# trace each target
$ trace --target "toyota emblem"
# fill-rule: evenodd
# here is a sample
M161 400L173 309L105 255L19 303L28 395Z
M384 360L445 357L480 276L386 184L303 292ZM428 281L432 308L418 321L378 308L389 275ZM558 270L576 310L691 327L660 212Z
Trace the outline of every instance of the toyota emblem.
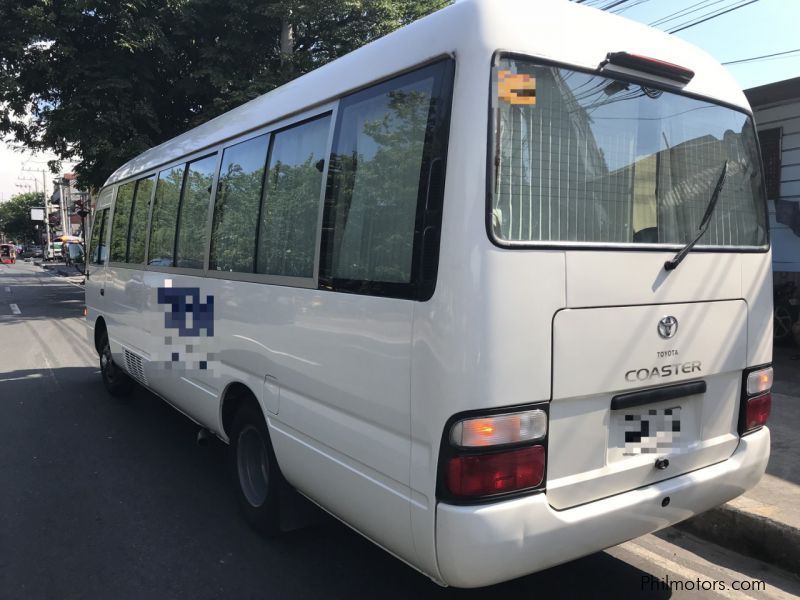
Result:
M678 320L673 316L665 316L659 320L657 328L659 336L665 339L669 339L675 336L678 329Z

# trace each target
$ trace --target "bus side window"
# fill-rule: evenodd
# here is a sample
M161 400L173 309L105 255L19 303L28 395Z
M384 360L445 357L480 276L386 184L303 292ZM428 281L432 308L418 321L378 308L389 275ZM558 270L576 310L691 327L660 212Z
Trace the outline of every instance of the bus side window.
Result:
M107 250L105 244L105 236L108 230L108 213L109 209L107 207L95 215L91 236L91 256L90 263L100 265L104 264L107 257Z
M91 254L89 261L92 264L98 264L99 256L99 244L101 228L101 220L103 215L103 211L96 212L91 226L90 249Z
M137 181L131 214L131 221L129 239L129 245L127 257L127 262L135 264L143 264L145 257L145 241L149 206L152 193L155 176L153 175Z
M368 88L341 100L329 168L322 235L321 285L336 290L404 298L421 298L422 271L433 271L435 267L423 266L423 230L438 230L439 224L429 225L426 219L426 198L432 165L436 162L440 171L444 150L440 148L439 132L447 128L442 122L449 106L448 76L451 67L449 61L443 61ZM430 236L437 241L436 254L425 251L426 256L438 261L438 237ZM439 199L429 205L438 211Z
M265 134L229 147L224 150L218 181L214 208L209 269L215 271L253 273L258 225L258 214L263 185L264 171L268 149L269 135Z
M330 128L330 115L325 115L273 134L266 179L264 200L261 212L256 269L258 273L286 276L312 278L313 274L322 184L322 170Z
M174 258L175 236L177 221L178 205L183 184L184 166L180 165L161 171L158 176L152 212L150 237L148 252L148 264L156 266L173 266Z
M119 186L114 206L110 248L111 246L110 259L111 262L126 262L129 229L131 212L135 182L131 182Z
M208 211L217 159L215 154L189 163L178 213L177 239L175 257L175 266L186 268L202 269L204 265Z

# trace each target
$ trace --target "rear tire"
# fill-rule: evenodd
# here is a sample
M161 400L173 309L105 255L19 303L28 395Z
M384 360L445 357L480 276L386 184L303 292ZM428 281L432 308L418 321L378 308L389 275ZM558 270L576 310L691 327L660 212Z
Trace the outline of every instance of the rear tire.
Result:
M234 417L231 429L229 452L229 468L234 484L238 503L245 519L253 529L266 536L274 536L280 532L280 499L282 488L286 485L280 472L271 443L263 414L257 405L249 403L239 408Z
M103 333L100 343L100 360L101 376L104 384L108 392L113 396L121 398L129 396L132 392L135 386L135 382L120 367L114 363L107 333Z

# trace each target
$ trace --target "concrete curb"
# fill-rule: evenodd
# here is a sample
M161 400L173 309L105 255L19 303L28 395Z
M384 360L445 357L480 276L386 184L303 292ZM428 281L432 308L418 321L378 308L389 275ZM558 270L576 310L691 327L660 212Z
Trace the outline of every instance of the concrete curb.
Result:
M782 568L800 577L800 529L759 514L733 506L728 503L680 523L675 527L711 542L739 553Z

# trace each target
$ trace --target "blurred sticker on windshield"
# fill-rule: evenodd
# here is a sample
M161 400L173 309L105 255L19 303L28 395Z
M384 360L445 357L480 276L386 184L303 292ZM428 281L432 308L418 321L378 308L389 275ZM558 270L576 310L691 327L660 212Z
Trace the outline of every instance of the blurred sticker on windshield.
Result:
M536 78L527 74L516 74L506 70L500 70L498 73L498 97L500 100L513 105L536 105Z

